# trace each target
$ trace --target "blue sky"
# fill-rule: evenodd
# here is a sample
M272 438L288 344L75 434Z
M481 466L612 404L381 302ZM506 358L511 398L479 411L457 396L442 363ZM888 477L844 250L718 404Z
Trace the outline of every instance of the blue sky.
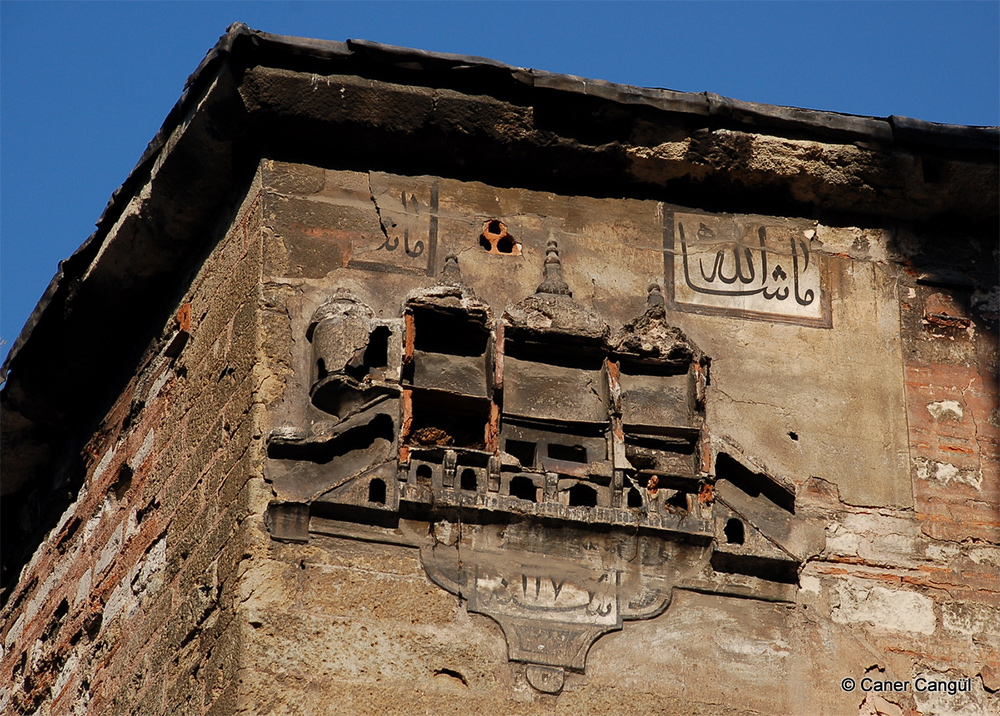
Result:
M0 341L0 356L6 353L58 266L90 233L111 194L126 177L181 92L185 80L228 25L236 20L269 32L334 40L359 38L429 50L485 56L511 64L631 84L695 92L708 91L744 100L876 116L904 115L932 121L980 125L1000 125L1000 2L621 2L20 2L0 0Z

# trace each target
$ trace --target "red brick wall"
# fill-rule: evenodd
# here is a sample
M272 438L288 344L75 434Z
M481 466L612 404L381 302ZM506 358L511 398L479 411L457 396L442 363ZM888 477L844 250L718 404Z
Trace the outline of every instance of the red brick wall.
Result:
M87 477L78 497L26 567L1 617L3 650L0 673L0 713L229 713L235 698L238 632L231 608L246 543L259 537L245 518L251 508L252 476L259 473L259 412L255 404L261 212L259 190L254 190L193 282L163 334L86 447Z

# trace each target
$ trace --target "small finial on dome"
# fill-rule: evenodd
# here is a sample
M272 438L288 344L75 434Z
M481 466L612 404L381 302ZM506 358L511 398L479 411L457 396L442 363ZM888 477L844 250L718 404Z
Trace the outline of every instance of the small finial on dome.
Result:
M544 281L537 287L536 293L572 296L572 292L563 277L558 245L555 240L549 240L546 249L546 255L543 266Z
M461 282L461 274L457 256L453 253L445 256L444 264L441 273L441 283L452 285L459 285Z
M647 298L647 309L658 308L663 308L665 303L663 295L660 286L655 283L649 284L647 289L648 293Z

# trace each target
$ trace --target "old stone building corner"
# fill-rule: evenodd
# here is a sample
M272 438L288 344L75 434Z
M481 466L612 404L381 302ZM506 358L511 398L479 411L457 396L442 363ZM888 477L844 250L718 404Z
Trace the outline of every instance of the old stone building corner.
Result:
M3 366L0 712L32 714L596 713L675 714L990 714L1000 712L1000 429L998 385L999 130L844 115L595 81L361 41L331 42L275 36L234 24L193 74L181 98L85 243L63 263Z

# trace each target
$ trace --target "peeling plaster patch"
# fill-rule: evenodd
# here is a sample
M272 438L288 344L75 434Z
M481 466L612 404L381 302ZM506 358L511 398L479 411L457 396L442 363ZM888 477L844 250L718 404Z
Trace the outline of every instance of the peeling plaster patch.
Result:
M40 664L45 653L45 644L42 639L37 639L33 644L28 651L28 660L27 662L31 671L38 672Z
M88 598L91 590L92 576L92 572L91 568L88 568L81 577L79 581L74 599L73 606L75 607Z
M101 574L106 570L117 555L121 552L123 541L123 523L118 524L101 553L98 559L95 569L97 574Z
M164 385L166 384L171 376L171 370L164 370L155 380L147 393L145 400L148 403L159 394Z
M926 548L926 557L933 560L943 562L947 562L959 556L961 552L960 548L951 544L941 544L929 543ZM998 566L1000 566L1000 562L997 562ZM999 555L1000 550L997 550Z
M888 230L856 227L839 227L817 224L817 230L812 232L813 236L809 236L810 231L805 232L806 238L819 240L822 246L821 251L832 254L845 253L854 258L879 262L885 262L889 260L887 246L891 238L891 234Z
M954 482L968 485L977 490L982 490L983 475L972 470L962 470L952 464L933 461L922 458L915 458L916 472L918 478L928 480L934 480L942 482L947 486Z
M55 587L60 584L69 567L70 560L62 560L57 562L49 576L25 607L24 614L27 622L30 622L41 610L49 596Z
M115 448L110 448L102 457L94 471L91 478L92 482L98 482L109 467L113 459L115 451Z
M23 613L18 616L13 625L10 629L5 640L5 647L10 650L23 633L23 631L25 624L25 616Z
M109 513L112 509L110 502L110 497L108 497L96 512L85 524L83 532L83 538L84 542L89 542L97 530L105 514Z
M52 693L57 699L69 682L74 673L79 668L80 656L78 652L73 652L66 661L59 673L52 688Z
M872 513L860 513L846 516L842 524L828 524L826 548L829 553L858 557L876 564L902 564L914 562L914 557L919 551L917 527L910 520Z
M108 598L104 606L103 619L103 623L109 623L127 606L131 608L136 603L136 599L132 593L127 574L117 585Z
M136 576L132 581L132 589L135 594L140 595L147 590L157 590L162 580L163 571L166 565L166 538L164 535L150 547Z
M800 579L800 591L816 594L819 594L821 590L821 583L818 577L812 576L802 576Z
M433 534L436 542L449 546L455 543L457 538L457 534L453 532L451 523L446 521L441 521L433 524Z
M1000 548L990 547L980 547L971 549L968 553L968 557L977 564L981 564L985 563L994 565L1000 569Z
M868 622L882 629L930 634L935 631L936 623L932 599L916 592L889 589L877 586L871 587L844 581L836 586L841 602L834 607L831 614L833 621L841 624Z
M951 400L944 400L942 401L928 403L926 407L928 411L934 419L940 421L948 419L961 420L964 416L964 411L963 406L959 401Z
M138 534L140 530L140 526L137 517L137 510L131 510L128 514L125 521L124 535L124 539L126 542L131 539L134 535Z
M826 549L831 552L843 555L857 555L860 545L860 536L852 532L848 531L840 524L833 524L827 527L827 532Z
M902 708L880 696L870 692L865 695L864 700L859 707L859 716L903 716Z
M745 657L763 656L768 657L786 657L790 654L787 643L776 641L766 641L750 638L737 632L732 632L725 638L716 639L716 642L721 649L727 652Z
M960 692L953 695L943 692L915 691L913 695L918 707L918 713L936 716L993 716L994 712L989 704L981 701L982 691L981 687L973 692ZM932 679L954 680L956 677L949 675L924 674L925 678ZM973 685L978 684L978 680L974 680Z
M57 535L61 534L64 528L70 520L75 516L79 502L74 502L74 503L64 511L57 524L50 534L53 535Z
M959 469L954 465L946 463L937 463L934 475L934 479L942 480L947 484L953 480L957 479L960 473Z

